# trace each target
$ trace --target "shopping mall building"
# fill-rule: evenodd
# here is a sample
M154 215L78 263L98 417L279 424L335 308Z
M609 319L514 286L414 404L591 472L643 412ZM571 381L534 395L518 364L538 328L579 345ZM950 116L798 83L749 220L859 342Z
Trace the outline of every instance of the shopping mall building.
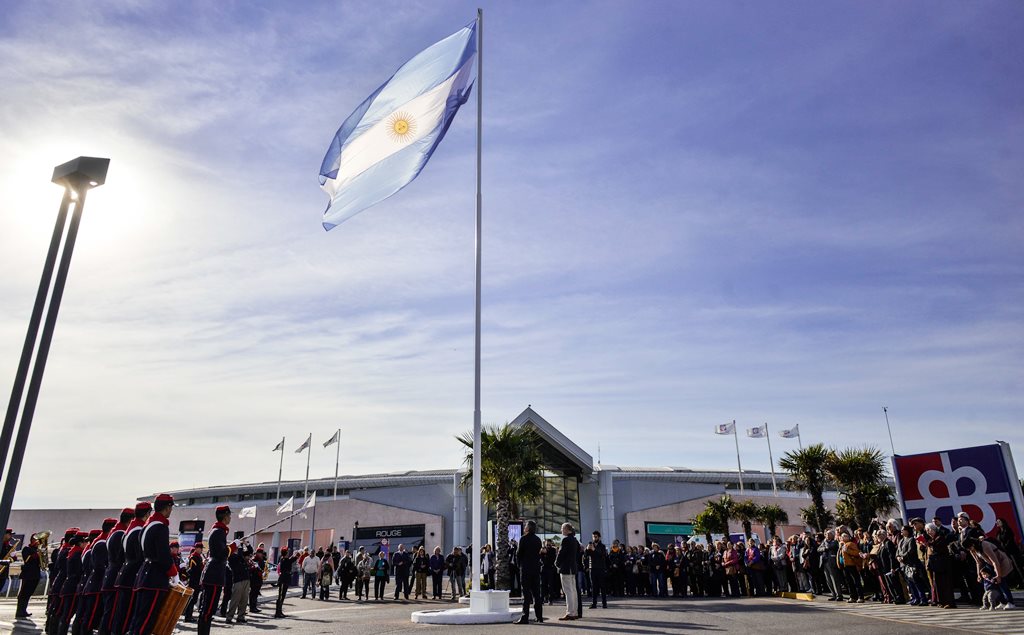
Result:
M773 493L771 473L744 471L742 493L736 471L691 470L679 467L625 467L595 463L592 457L529 406L510 425L530 428L540 436L545 465L543 498L522 510L522 518L537 520L541 534L558 534L561 523L569 521L586 534L599 529L608 544L615 538L632 545L690 535L692 518L704 508L705 501L727 493L737 500L751 499L759 504L777 504L787 511L792 524L800 521L799 509L809 504L807 494L783 490L785 475L778 474L779 493ZM312 510L259 532L252 541L274 547L310 543L309 537L314 521L316 546L355 540L356 545L377 546L384 537L394 544L439 546L447 553L453 546L470 544L470 490L461 486L463 471L452 468L340 477L335 497L335 477L309 480L309 493L316 492L315 516ZM249 534L276 521L279 502L294 496L297 508L302 504L305 482L283 481L279 500L277 481L236 485L218 485L170 492L179 504L171 521L174 530L182 520L204 520L207 530L212 527L214 508L228 503L236 513L231 529ZM56 535L67 526L95 527L103 517L117 515L114 509L14 510L10 525L20 533L52 530ZM256 518L237 518L238 509L256 506ZM805 529L801 524L780 526L782 535ZM834 508L836 492L826 492L826 503Z

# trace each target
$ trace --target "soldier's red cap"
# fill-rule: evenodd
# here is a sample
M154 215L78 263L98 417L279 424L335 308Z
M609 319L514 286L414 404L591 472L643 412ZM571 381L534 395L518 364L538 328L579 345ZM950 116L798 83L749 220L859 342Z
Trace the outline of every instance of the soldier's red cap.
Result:
M227 505L217 506L216 511L217 513L228 512L230 512L230 506Z
M104 530L100 529L92 529L94 530L90 530L89 535L90 538L94 538L102 534Z
M77 527L71 527L66 530L65 535L66 536L72 536L76 534L79 530L79 528Z
M109 525L107 524L113 525L117 524L118 520L118 519L107 517L109 518L105 518L102 524L105 525Z
M197 542L193 545L193 549L195 549L204 548L204 544L200 541L198 542Z
M121 513L124 514L134 514L134 509L132 508L123 508Z
M81 531L76 532L76 537L81 538L88 538L89 534L87 532Z
M176 547L180 547L179 542L177 541L173 541L169 543L169 547L171 548Z
M6 534L13 534L13 529L9 528L8 527L5 531Z
M142 501L137 503L135 507L135 512L144 511L148 511L152 509L152 504L147 501Z
M174 503L174 498L170 495L165 493L157 496L155 500L155 504L159 504Z

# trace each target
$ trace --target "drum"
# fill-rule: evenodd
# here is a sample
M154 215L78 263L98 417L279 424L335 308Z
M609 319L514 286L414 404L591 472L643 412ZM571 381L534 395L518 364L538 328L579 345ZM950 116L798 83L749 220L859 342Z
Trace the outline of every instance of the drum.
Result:
M171 635L175 628L187 604L193 593L193 589L182 586L171 586L162 603L152 630L152 635Z

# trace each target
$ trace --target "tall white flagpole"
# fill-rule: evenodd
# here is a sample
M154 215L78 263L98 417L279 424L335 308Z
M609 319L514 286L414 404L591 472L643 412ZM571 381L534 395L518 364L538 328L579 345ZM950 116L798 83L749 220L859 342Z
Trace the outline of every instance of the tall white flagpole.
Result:
M481 465L481 308L482 248L482 125L483 65L483 9L478 7L477 92L477 157L476 234L475 331L474 413L474 436L472 478L472 523L471 539L473 544L471 589L479 592L480 585L482 541Z
M310 467L310 460L312 451L311 446L311 432L306 441L307 464L304 488L304 494L303 498L304 502L308 499L308 483ZM311 527L311 533L309 545L313 551L315 551L315 547L313 543L313 536L312 534L313 530Z
M768 446L769 455L771 466L771 471L773 490L773 494L777 496L777 489L775 469L771 448L770 439L770 434L767 421L764 425L765 427L765 436L767 440Z
M338 480L339 476L340 454L340 434L341 430L340 426L337 432L336 451L336 469L334 487L334 497L336 501L338 494Z
M736 420L733 420L734 439L736 446L737 460L739 487L741 494L744 490L744 486L743 482L739 448L738 441L738 433L737 429Z
M280 450L281 454L279 468L279 476L277 488L277 502L280 506L281 498L281 486L283 470L283 463L284 451L285 437L283 436L280 446Z

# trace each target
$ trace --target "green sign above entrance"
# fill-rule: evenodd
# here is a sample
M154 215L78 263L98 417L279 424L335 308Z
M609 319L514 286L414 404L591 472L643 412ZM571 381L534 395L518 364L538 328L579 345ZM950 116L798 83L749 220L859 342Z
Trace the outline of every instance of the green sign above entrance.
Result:
M646 523L646 530L647 534L689 536L693 534L692 524L688 523L676 524L652 523Z

